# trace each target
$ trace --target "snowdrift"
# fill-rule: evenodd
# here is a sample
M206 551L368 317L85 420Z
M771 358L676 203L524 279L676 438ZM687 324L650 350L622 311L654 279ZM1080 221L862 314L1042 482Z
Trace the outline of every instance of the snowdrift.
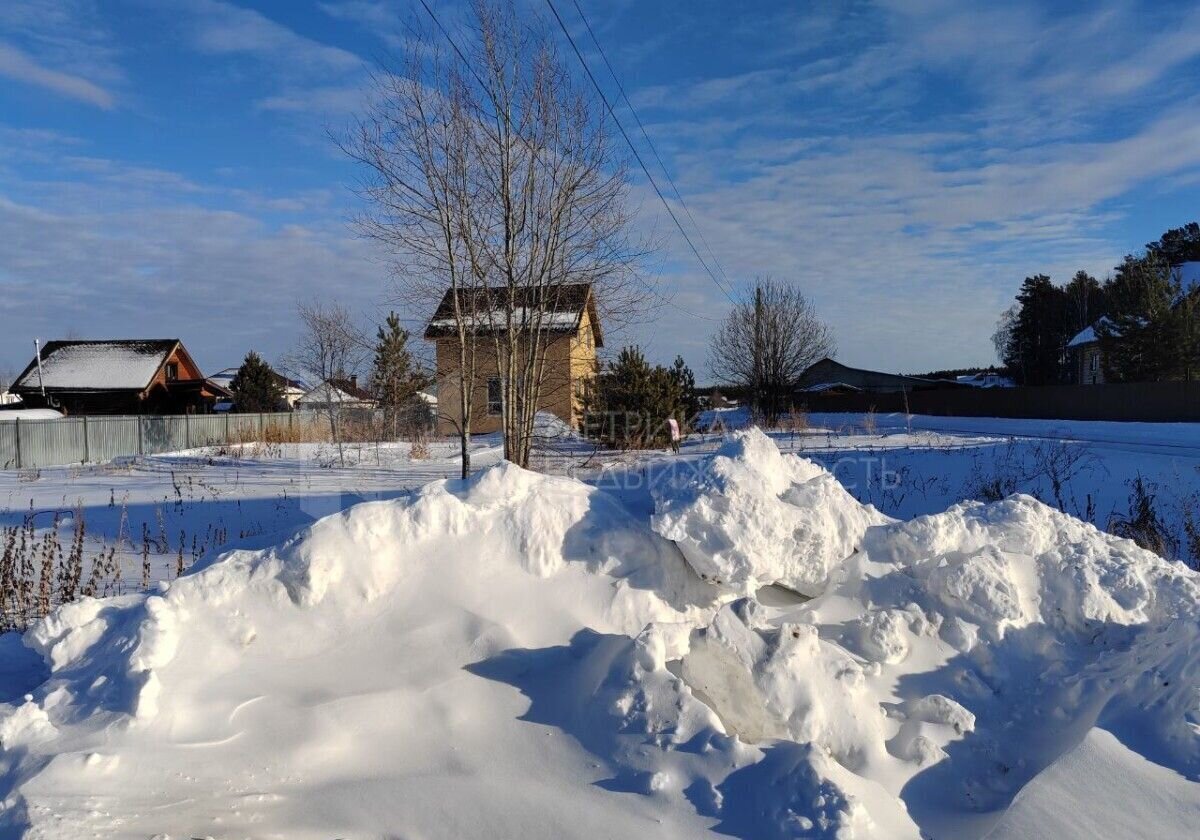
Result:
M0 707L0 835L149 837L510 836L798 837L817 838L1020 837L1051 823L1056 837L1093 837L1099 821L1059 819L1059 811L1116 812L1122 777L1155 799L1111 823L1165 838L1200 813L1200 646L1197 639L1198 575L1022 496L897 523L854 501L827 471L801 458L780 455L768 437L751 429L657 492L653 522L640 521L603 490L501 464L465 481L438 481L399 501L363 504L314 524L272 550L232 552L155 594L72 604L33 628L24 638L46 669L25 701ZM812 597L786 606L756 596L770 582ZM1095 788L1073 781L1079 767L1098 768Z
M830 572L855 551L868 527L890 521L872 507L859 504L828 471L809 460L781 454L772 441L758 429L738 432L710 459L700 462L695 470L678 476L657 494L652 526L657 533L675 542L703 579L734 592L750 596L762 585L779 584L809 596L823 592Z

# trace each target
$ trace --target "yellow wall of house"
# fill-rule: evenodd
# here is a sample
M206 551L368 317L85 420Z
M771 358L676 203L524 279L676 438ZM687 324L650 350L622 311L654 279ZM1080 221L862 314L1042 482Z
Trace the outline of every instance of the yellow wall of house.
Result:
M585 313L580 329L573 334L557 336L547 345L541 392L537 409L550 412L577 429L582 421L582 396L585 382L594 377L597 369L597 359L590 321ZM436 339L436 361L439 417L438 434L449 435L457 434L461 426L461 410L459 392L461 377L459 346L457 338ZM488 380L500 376L494 345L490 339L481 339L476 349L477 374L472 403L472 432L483 434L500 431L501 421L499 414L488 410Z

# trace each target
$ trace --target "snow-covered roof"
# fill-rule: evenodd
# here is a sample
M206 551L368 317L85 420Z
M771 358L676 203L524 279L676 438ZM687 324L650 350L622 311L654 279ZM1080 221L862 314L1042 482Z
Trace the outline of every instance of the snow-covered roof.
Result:
M374 402L373 396L350 381L343 379L332 379L313 388L298 399L297 404L363 403L368 402Z
M1095 331L1094 324L1079 332L1068 342L1067 347L1071 348L1098 341L1098 337Z
M0 411L0 422L21 420L22 421L60 419L64 417L63 413L47 408L35 408L31 409L9 409Z
M206 380L230 391L232 381L241 367L229 367L208 376ZM287 377L273 370L271 371L282 380L286 392L300 393L308 391L310 387L303 381Z
M16 381L14 389L97 390L140 390L148 387L155 375L179 342L175 339L86 341L51 341L43 348L40 369L35 358Z
M505 287L459 290L457 294L459 311L472 332L481 333L506 329L510 313L516 329L536 332L569 333L581 327L584 312L588 313L594 342L597 347L603 347L603 338L591 285L587 283L563 283L511 290ZM457 336L456 294L448 289L429 321L425 334L426 340Z
M1200 261L1191 261L1180 264L1174 270L1178 274L1182 288L1186 291L1191 291L1200 286Z
M980 372L978 373L955 376L955 382L979 388L1001 388L1014 387L1015 383L1010 379L993 372Z
M1110 324L1108 317L1102 317L1081 331L1072 338L1067 344L1068 349L1099 341L1099 337L1096 331L1096 327L1102 324Z
M839 389L857 391L862 389L848 383L842 382L824 382L802 389L807 392L820 392Z
M512 322L518 326L527 326L531 329L558 330L574 329L579 323L579 312L563 311L538 312L517 307L512 313ZM508 313L502 309L493 309L466 316L464 320L470 327L478 329L503 329L507 323ZM429 328L435 330L457 329L457 322L455 317L439 318L429 321Z

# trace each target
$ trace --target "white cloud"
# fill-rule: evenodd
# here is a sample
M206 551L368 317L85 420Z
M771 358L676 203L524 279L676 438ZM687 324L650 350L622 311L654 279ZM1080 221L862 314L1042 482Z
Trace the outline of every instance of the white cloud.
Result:
M185 0L185 4L194 16L193 44L202 51L217 54L246 54L271 62L296 74L317 75L323 72L347 72L362 68L363 60L347 50L321 43L303 36L255 11L217 0Z
M48 68L39 64L31 57L14 47L0 43L0 74L20 82L40 87L60 95L90 104L107 110L114 106L114 94L83 78Z
M717 63L727 73L630 91L702 229L729 273L744 280L765 271L800 282L835 326L847 362L911 371L994 361L989 339L995 320L1025 275L1044 271L1063 280L1079 267L1102 275L1143 236L1129 241L1127 214L1150 189L1176 195L1200 173L1200 122L1188 71L1200 54L1200 11L1126 3L1069 11L1040 4L891 0L853 6L855 19L831 23L829 8L795 10L750 33L677 32L673 50L709 49L736 59ZM723 296L689 258L686 244L672 236L670 271L698 311L724 311ZM701 369L707 328L663 312L661 322L643 329L642 339L660 346L695 348L692 362ZM642 207L656 213L656 199L639 188ZM794 32L825 33L819 37L792 38Z
M369 88L365 81L364 84L340 86L323 86L291 89L262 99L256 103L261 110L268 111L331 115L339 115L362 111L369 98Z
M387 272L373 261L365 245L341 225L320 223L271 227L249 213L182 205L122 209L112 212L51 212L0 198L0 299L21 310L20 327L0 335L0 358L14 365L21 362L32 337L53 338L72 330L95 338L143 334L150 323L158 333L180 336L207 369L235 364L251 347L274 359L293 347L296 327L295 301L338 296L365 319L373 319L388 290Z
M119 80L120 76L102 30L77 17L73 4L50 5L33 2L27 4L13 3L0 6L0 33L8 38L0 43L0 76L48 90L58 95L110 110L115 104L114 94L99 82Z

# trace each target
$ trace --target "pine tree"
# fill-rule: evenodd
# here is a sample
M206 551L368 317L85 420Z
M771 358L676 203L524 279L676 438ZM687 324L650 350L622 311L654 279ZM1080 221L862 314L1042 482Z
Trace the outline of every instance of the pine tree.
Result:
M1200 223L1192 222L1181 227L1166 231L1156 242L1148 243L1146 247L1146 254L1169 266L1176 267L1186 262L1200 261Z
M1081 270L1063 287L1066 299L1066 319L1068 331L1073 335L1093 324L1106 313L1106 307L1104 289L1096 278Z
M678 417L682 427L691 424L699 410L699 404L696 392L695 377L693 372L686 364L682 356L677 356L668 372L679 391L680 397L680 407L682 416Z
M410 334L401 327L399 318L395 312L390 312L384 325L378 329L371 378L372 389L385 413L385 421L394 433L411 408L414 396L427 382L406 345Z
M256 352L250 351L246 356L241 366L231 382L231 389L234 393L237 411L246 413L278 411L284 403L282 380Z
M673 374L673 369L649 364L638 347L622 348L615 361L603 371L598 380L596 400L598 409L606 415L608 421L602 435L612 445L622 448L639 448L666 445L671 440L666 422L669 417L682 417L685 410L683 390Z
M1003 361L1016 378L1023 384L1036 385L1052 384L1062 381L1064 370L1064 354L1066 342L1070 339L1066 295L1063 289L1055 285L1047 275L1040 274L1025 278L1017 297L1018 309L1015 320L1010 324Z
M1096 327L1102 350L1106 380L1114 382L1155 381L1171 378L1179 364L1181 353L1178 331L1182 323L1173 308L1181 298L1178 277L1162 259L1152 252L1140 257L1127 255L1105 288L1109 309L1108 319Z

